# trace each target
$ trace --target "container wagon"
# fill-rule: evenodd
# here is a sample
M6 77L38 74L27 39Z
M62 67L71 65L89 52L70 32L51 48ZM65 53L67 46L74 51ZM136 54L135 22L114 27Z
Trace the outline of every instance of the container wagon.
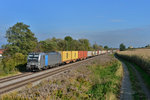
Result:
M97 51L93 51L93 56L96 56L97 55Z
M97 50L97 55L99 55L99 50Z
M83 51L83 58L86 59L87 57L87 51Z
M95 51L95 55L97 56L98 55L98 51Z
M78 51L71 51L71 61L75 62L78 58Z
M72 60L71 51L60 51L61 55L62 63L70 63Z
M78 59L80 60L84 59L84 51L78 51Z
M102 54L105 54L106 52L106 50L102 50Z
M99 55L103 54L102 53L101 49L100 51L99 49Z
M93 52L91 51L87 51L87 56L88 58L93 56Z
M95 51L92 51L92 56L95 56Z

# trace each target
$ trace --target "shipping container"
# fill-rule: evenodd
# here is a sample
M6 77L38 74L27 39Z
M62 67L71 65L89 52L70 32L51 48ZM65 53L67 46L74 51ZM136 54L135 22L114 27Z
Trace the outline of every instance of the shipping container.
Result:
M104 50L103 51L102 49L101 54L104 54Z
M82 60L84 56L84 52L82 51L78 51L78 57L81 61Z
M87 57L87 51L78 51L78 56L80 60L82 59L86 59Z
M83 51L83 55L84 59L87 58L87 51Z
M71 59L73 60L77 60L78 58L78 51L71 51Z
M97 55L97 51L92 51L93 53L92 52L93 56L95 56Z
M99 55L99 49L97 52L97 55Z
M92 55L93 51L87 51L87 56L89 57L93 56L93 53Z
M66 62L67 63L71 61L71 51L61 51L62 62Z
M92 52L92 56L96 55L95 54L93 50Z
M102 54L104 54L108 52L106 50L102 50Z
M102 52L103 51L99 50L99 54L102 54Z
M95 51L95 55L98 55L98 51Z

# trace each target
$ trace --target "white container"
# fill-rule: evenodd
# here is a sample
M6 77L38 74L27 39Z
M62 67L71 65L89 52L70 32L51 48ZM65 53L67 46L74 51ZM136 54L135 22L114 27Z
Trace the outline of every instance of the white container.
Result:
M87 55L88 57L92 56L92 51L87 51Z

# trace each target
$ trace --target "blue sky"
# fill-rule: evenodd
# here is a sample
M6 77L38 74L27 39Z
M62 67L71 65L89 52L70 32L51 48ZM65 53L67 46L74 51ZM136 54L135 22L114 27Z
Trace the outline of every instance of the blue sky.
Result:
M110 47L119 47L119 43L123 43L128 46L132 45L135 47L144 46L150 43L150 12L149 14L150 8L150 0L0 0L0 45L7 43L5 38L4 38L6 30L13 25L18 22L22 22L28 25L30 25L30 29L34 32L39 41L54 37L60 38L64 38L64 37L69 35L76 39L85 38L89 39L92 44L96 42L97 44L102 45L107 45Z

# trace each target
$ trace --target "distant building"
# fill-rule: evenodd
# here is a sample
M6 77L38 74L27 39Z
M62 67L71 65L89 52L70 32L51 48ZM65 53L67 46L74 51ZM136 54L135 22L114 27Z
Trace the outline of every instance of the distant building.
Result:
M130 46L127 48L132 49L133 49L133 46Z
M2 55L5 50L6 49L0 49L0 57L2 57Z

